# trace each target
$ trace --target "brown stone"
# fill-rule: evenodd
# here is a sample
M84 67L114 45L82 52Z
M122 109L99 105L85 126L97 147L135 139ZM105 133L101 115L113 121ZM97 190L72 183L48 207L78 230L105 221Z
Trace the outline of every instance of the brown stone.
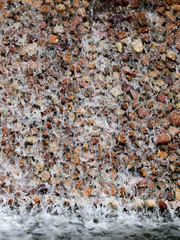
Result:
M48 5L42 5L40 11L41 9L41 12L45 13L49 13L51 9L52 8Z
M170 113L169 116L169 120L171 124L177 127L179 127L180 125L180 113L176 111L174 111Z
M125 187L121 187L120 190L120 197L125 197L127 194Z
M150 29L149 27L142 27L138 29L138 32L141 33L149 33Z
M177 25L173 23L167 23L166 26L165 26L168 31L173 31L177 29L178 29Z
M92 195L93 189L90 187L84 187L82 191L83 196L91 197L90 196Z
M167 134L163 133L157 136L157 144L167 144L170 140L170 138Z
M163 43L159 45L158 51L161 53L165 53L167 49L167 47L165 43Z
M127 141L126 138L126 134L124 134L120 133L116 135L116 141L120 144L125 145Z
M129 6L133 8L135 8L139 7L141 1L139 0L130 0L129 2Z
M180 38L177 38L175 41L175 45L180 52Z
M160 70L162 70L166 67L165 66L161 61L157 61L156 64L156 68Z
M165 15L171 22L175 22L176 21L176 17L171 13L173 12L167 11L166 10Z
M166 211L167 209L167 204L163 201L165 200L160 199L158 202L158 205L161 211Z
M49 38L48 38L50 43L55 43L53 44L58 43L58 41L59 41L57 36L55 35L50 35Z
M175 36L175 34L173 33L169 33L171 34L167 34L165 38L165 41L167 45L168 46L172 44L173 44Z
M116 33L115 36L116 38L120 40L126 37L126 32L122 31L120 31Z
M93 145L97 145L99 142L99 138L97 137L93 137L91 138L91 142Z
M160 7L156 9L157 13L158 13L162 16L163 16L165 9L165 7Z
M45 171L41 172L40 176L43 181L48 181L50 178L50 173L48 171Z

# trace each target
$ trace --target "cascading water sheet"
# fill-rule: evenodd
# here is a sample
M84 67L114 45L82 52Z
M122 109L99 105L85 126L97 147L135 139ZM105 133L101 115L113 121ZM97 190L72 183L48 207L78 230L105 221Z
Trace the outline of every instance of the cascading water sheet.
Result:
M180 193L180 130L180 75L179 71L180 31L180 5L178 0L96 0L0 0L0 239L154 239L179 239Z

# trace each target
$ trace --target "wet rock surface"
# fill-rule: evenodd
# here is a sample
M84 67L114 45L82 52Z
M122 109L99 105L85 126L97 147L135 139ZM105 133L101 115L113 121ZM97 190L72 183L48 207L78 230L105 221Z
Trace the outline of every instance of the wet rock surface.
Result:
M0 192L2 196L13 196L14 201L26 200L26 196L31 196L32 204L39 204L42 200L41 195L47 195L73 198L79 196L100 198L113 196L121 200L134 200L133 208L140 208L144 205L151 209L156 205L163 211L167 210L169 202L179 202L180 144L180 103L179 42L180 36L179 27L180 19L178 1L163 1L135 0L131 1L121 0L95 2L83 0L64 1L58 0L14 0L0 2L0 126L1 136L0 155Z

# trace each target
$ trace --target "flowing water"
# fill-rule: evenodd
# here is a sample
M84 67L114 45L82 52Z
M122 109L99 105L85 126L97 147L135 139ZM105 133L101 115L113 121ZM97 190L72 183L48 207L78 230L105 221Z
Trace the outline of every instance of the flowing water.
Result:
M109 1L11 0L7 1L3 0L0 4L0 128L1 145L0 150L0 240L25 240L88 239L169 240L180 240L179 169L179 124L178 120L179 108L179 47L178 43L179 5L175 2L166 4L166 10L161 8L161 1ZM175 111L175 120L168 118L170 111ZM164 133L168 133L164 141Z
M37 213L38 209L37 208L31 211L31 213L24 213L22 209L18 214L10 210L9 212L1 209L0 224L0 239L23 239L27 240L34 239L40 240L51 239L116 239L144 240L148 239L179 240L180 223L179 218L173 216L173 218L167 218L160 216L157 217L156 213L148 212L142 214L132 211L128 213L123 213L123 211L115 211L113 212L106 209L99 208L87 208L87 206L74 213L66 211L58 207L54 207L53 211L51 212L44 211Z

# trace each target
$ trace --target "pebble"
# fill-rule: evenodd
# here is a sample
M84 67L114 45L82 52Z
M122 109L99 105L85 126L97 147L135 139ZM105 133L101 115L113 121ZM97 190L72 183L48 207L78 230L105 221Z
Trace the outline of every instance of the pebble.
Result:
M175 127L170 127L168 130L169 134L174 135L178 134L179 133L179 129Z
M59 41L57 36L55 35L50 35L48 39L50 43L56 44L57 42L58 44L58 40Z
M179 127L180 125L180 112L174 111L170 113L169 116L169 120L171 124L177 127Z
M171 22L175 22L176 21L176 17L171 13L173 12L167 11L166 10L165 15Z
M137 188L147 188L148 186L148 180L146 179L141 179L137 184Z
M180 201L180 188L176 188L175 191L175 199L179 201Z
M169 143L170 139L170 138L167 134L163 133L157 136L157 144L165 144Z
M72 25L77 26L81 24L82 22L82 17L78 16L74 17L72 17L71 20Z
M135 8L139 7L139 6L141 2L140 0L133 0L129 1L129 3L130 7ZM125 0L125 2L126 2L126 1Z
M32 145L36 143L36 138L32 136L28 136L30 137L27 137L25 142L28 144Z
M61 149L59 147L56 143L52 143L50 144L49 145L49 150L51 150L53 152L57 152Z
M25 49L28 54L31 55L35 55L37 52L37 47L38 49L37 43L31 43L33 44L28 44Z
M58 25L53 28L53 33L58 34L64 33L64 27L62 25Z
M143 119L147 117L149 114L149 110L143 107L140 107L137 112L138 112L139 117Z
M166 96L163 94L158 94L157 99L157 100L161 102L166 103Z
M116 135L116 141L120 144L125 145L127 143L127 139L125 134L120 133Z
M137 210L143 207L144 206L144 202L143 199L137 199L133 201L132 204L132 208L135 210Z
M158 202L158 205L161 211L163 212L167 210L167 205L164 200L160 199Z
M45 171L41 172L40 176L43 181L48 181L50 178L50 173L48 171Z
M141 40L136 40L138 41L133 42L133 48L135 52L139 53L143 52L143 44Z
M77 10L77 14L81 16L85 14L86 12L85 8L78 8Z
M117 47L118 52L122 52L122 43L121 42L117 42L116 45L116 49Z
M174 61L175 59L176 61L176 56L175 52L171 51L173 50L168 50L166 53L167 58Z
M113 96L117 98L119 96L123 94L123 92L120 86L118 86L116 87L111 89L110 91Z
M16 92L19 88L19 87L18 83L14 82L10 85L10 86L12 90L16 90Z
M177 38L175 41L175 45L178 50L180 51L180 38Z
M147 207L150 208L154 208L155 206L155 200L153 199L147 199L149 200L145 200L147 201L145 202Z
M36 164L36 168L38 172L42 172L44 169L44 162L40 162Z
M46 13L46 14L50 12L51 8L49 5L42 5L40 9L42 11L40 12Z
M57 12L58 11L62 12L66 10L66 6L63 4L60 4L56 5Z

